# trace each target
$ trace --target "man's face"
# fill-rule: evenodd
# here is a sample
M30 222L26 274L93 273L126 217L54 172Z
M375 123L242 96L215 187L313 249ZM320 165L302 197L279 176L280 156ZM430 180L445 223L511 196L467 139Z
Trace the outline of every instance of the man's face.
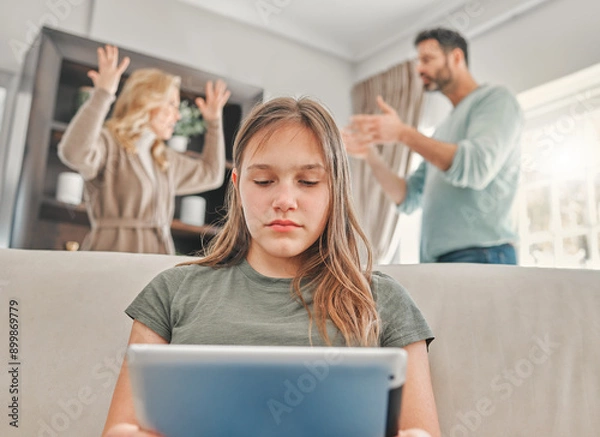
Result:
M443 92L450 86L454 79L454 75L449 62L450 54L447 54L440 46L437 40L433 39L429 39L423 41L417 45L418 55L418 61L417 70L423 82L426 91L439 91Z

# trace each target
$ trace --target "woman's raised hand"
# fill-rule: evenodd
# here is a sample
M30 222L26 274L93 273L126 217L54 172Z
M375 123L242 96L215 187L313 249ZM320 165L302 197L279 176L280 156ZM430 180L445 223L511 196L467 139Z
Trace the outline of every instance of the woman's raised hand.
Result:
M123 58L119 64L118 59L118 48L107 44L104 48L100 47L98 49L98 71L92 70L88 71L88 77L90 77L93 82L95 88L101 88L113 95L116 93L121 76L128 66L130 62L129 57Z
M199 97L194 101L202 113L204 119L209 120L217 120L221 118L223 108L231 94L225 82L221 80L218 80L214 85L212 81L207 82L205 90L206 99Z

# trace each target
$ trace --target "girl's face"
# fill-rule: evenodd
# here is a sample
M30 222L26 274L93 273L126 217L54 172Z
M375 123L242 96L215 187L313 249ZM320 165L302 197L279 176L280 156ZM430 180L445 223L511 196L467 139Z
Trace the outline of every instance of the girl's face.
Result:
M179 90L175 87L171 87L167 97L167 100L160 106L151 110L150 115L150 128L160 139L167 140L172 137L175 124L181 117L179 110L179 105L180 101Z
M253 268L262 274L273 277L293 277L302 260L301 256L323 233L328 219L331 198L326 167L320 144L312 132L299 124L288 124L274 131L269 140L263 140L265 132L260 132L251 139L245 151L241 167L233 170L233 181L239 193L246 222L251 238L247 260Z

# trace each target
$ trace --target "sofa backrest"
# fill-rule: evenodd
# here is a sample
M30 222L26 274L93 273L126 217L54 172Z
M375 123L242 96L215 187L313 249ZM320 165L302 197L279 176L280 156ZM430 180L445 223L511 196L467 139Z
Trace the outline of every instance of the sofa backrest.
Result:
M600 429L600 301L600 271L530 268L510 266L467 264L434 264L436 265L382 266L381 270L393 276L408 289L429 322L436 336L430 347L432 379L443 435L450 437L475 436L597 436Z
M430 347L432 376L443 436L592 436L600 429L600 338L600 272L495 266L445 264L441 265L405 265L383 266L379 269L393 276L407 288L424 313L437 338ZM0 293L3 311L0 333L6 346L10 338L9 314L18 314L14 354L5 346L2 353L8 368L0 378L9 414L0 424L0 434L33 437L100 436L132 323L122 311L144 286L159 272L186 259L173 256L83 252L74 253L0 249Z

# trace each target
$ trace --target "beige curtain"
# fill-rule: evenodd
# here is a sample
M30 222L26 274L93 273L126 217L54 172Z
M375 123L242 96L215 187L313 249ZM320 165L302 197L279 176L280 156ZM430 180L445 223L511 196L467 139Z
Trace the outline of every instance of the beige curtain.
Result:
M393 67L354 86L352 93L353 112L367 114L380 113L375 97L379 95L396 110L403 121L413 127L418 125L423 97L422 83L415 70L416 60L411 60ZM392 246L393 235L398 223L399 216L393 204L385 195L365 161L352 159L351 163L355 203L360 221L373 247L374 259L376 263L389 263L397 248ZM384 160L401 176L405 176L410 167L411 155L410 149L402 144L377 146Z

